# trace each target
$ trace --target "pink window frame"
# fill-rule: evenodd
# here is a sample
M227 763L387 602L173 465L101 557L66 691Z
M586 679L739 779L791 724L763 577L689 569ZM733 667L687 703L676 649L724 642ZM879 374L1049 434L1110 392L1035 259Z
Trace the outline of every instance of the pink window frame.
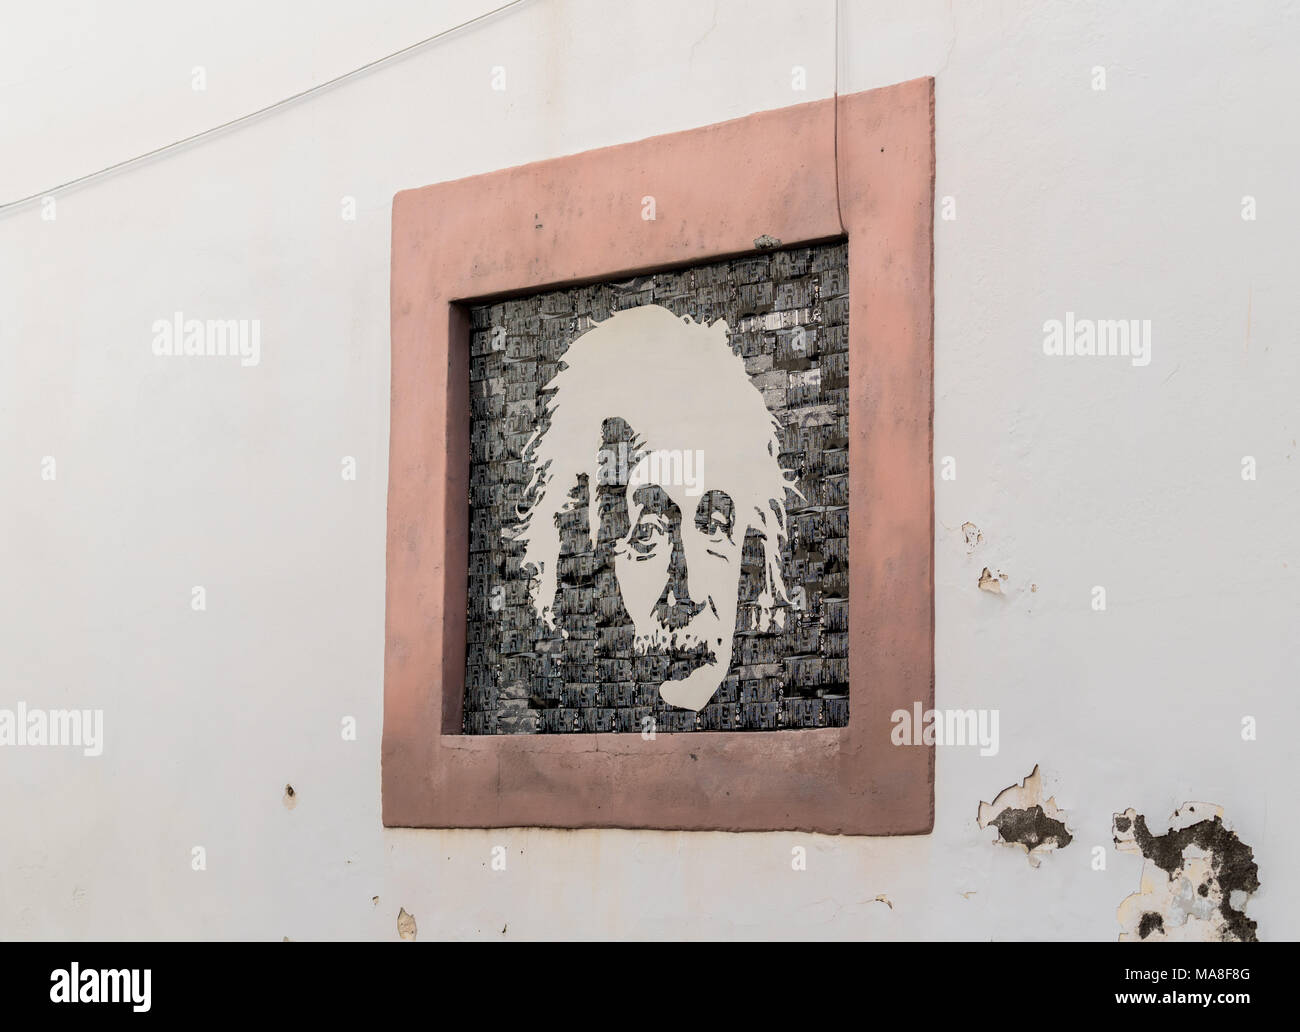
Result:
M865 835L927 833L934 824L934 748L891 744L892 711L933 706L933 81L927 78L837 98L803 104L664 136L401 192L393 201L391 305L392 366L382 784L383 823L401 827L602 827L717 830L792 830ZM462 735L466 633L469 441L468 302L745 255L763 235L790 246L834 239L846 233L849 247L850 721L843 729L668 734ZM646 197L654 197L655 219L642 218Z

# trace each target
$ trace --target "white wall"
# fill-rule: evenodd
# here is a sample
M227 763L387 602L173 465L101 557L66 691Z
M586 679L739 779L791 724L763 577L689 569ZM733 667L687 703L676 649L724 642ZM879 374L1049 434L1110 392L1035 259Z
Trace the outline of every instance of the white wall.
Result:
M1263 886L1249 906L1266 940L1300 934L1292 797L1297 655L1298 158L1294 124L1300 13L1294 3L1011 3L842 3L840 88L846 92L936 75L938 194L956 197L958 219L936 222L936 457L955 456L959 478L935 485L938 704L1000 710L1001 751L939 750L935 833L906 839L616 832L383 830L379 812L388 375L389 206L394 191L828 96L833 89L833 3L530 0L512 11L257 122L58 196L54 222L36 204L0 215L0 705L103 708L106 751L94 760L65 749L0 748L0 938L395 938L398 907L416 915L420 938L586 936L1114 938L1118 903L1138 886L1139 859L1109 852L1106 872L1091 870L1091 846L1110 844L1110 814L1133 805L1157 826L1185 799L1216 801L1257 856ZM6 2L0 15L0 201L31 193L254 109L487 9L491 3L220 3L206 9L142 0L93 14ZM1036 870L973 823L977 806L1040 763L1078 838ZM178 310L197 318L260 318L262 363L153 356L151 323ZM1065 315L1153 320L1152 363L1046 357L1042 323ZM984 565L1008 573L1003 599L975 587ZM969 556L960 527L974 521L985 541ZM508 870L489 869L492 845L510 846ZM808 871L791 871L791 846L808 847ZM808 91L791 91L791 66L808 68ZM341 456L358 458L357 482L340 479ZM342 716L358 718L358 741L340 740ZM1258 481L1240 479L1242 455L1257 457ZM1240 740L1245 714L1258 718L1258 742ZM357 197L357 221L340 219L341 196ZM190 610L192 586L206 586L207 612ZM191 846L207 848L208 870L191 871ZM1092 586L1106 586L1108 611L1091 610ZM1239 217L1245 194L1257 197L1258 221ZM206 66L207 92L190 89L193 66ZM489 88L494 65L506 66L507 90ZM45 455L57 459L57 481L39 477Z

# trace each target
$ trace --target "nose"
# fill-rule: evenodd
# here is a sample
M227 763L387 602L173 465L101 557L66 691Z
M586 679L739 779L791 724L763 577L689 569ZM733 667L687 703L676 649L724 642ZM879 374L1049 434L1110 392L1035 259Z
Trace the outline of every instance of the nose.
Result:
M704 609L705 602L692 602L689 584L688 565L681 532L681 520L677 519L672 522L672 553L664 592L656 608L661 622L671 630L682 628Z

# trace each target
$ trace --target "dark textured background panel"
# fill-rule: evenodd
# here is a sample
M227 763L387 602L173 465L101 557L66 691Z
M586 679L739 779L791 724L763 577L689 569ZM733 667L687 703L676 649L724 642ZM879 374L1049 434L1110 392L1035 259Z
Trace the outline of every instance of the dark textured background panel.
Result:
M657 731L767 730L846 726L849 712L847 639L848 305L847 246L842 243L774 252L627 280L556 291L472 308L469 604L464 731L469 734L640 732L650 716ZM615 311L649 303L700 323L726 319L732 346L783 428L781 461L804 499L787 494L789 533L783 552L783 571L791 601L782 630L756 631L753 606L762 567L754 534L746 543L731 671L711 701L699 714L664 704L657 693L667 659L655 656L634 657L611 565L589 544L585 504L563 519L558 608L567 636L540 623L528 598L528 579L520 567L522 547L508 537L533 471L523 454L545 404L542 389L556 372L571 341Z

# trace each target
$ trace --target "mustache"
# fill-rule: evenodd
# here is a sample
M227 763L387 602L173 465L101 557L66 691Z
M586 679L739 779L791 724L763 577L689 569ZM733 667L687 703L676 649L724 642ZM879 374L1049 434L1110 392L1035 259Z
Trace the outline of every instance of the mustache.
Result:
M718 660L717 652L711 641L689 632L675 631L662 627L649 634L638 635L634 642L634 652L641 656L654 654L663 656L673 663L686 661L693 670L699 666L715 664Z
M669 605L667 588L652 610L652 614L660 624L672 631L687 629L701 614L710 613L714 619L718 619L719 615L712 596L699 603L692 602L690 598L676 599Z

